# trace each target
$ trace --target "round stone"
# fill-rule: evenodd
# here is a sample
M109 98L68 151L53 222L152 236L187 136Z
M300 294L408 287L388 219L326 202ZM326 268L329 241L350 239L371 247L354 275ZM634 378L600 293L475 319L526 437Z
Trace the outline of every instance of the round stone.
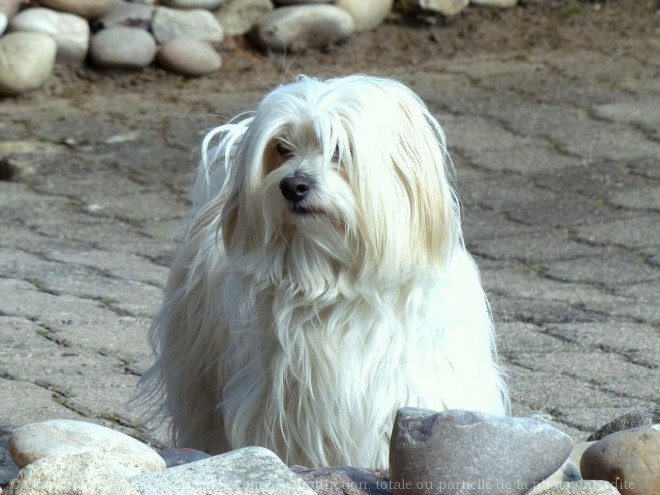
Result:
M20 12L10 21L10 31L40 32L48 35L54 39L57 45L57 61L68 63L80 63L86 58L90 34L89 24L87 20L77 15L60 12L45 8L32 8Z
M4 16L8 19L14 16L18 10L23 0L0 0L0 13L6 15Z
M224 36L222 28L216 17L211 12L201 9L183 10L179 10L162 7L158 7L155 14L152 27L155 39L162 44L166 43L177 38L190 38L197 39L214 43L221 42Z
M67 456L89 452L101 453L111 458L125 477L135 476L140 473L165 469L165 462L156 451L141 442L122 433L100 425L67 419L55 419L22 426L13 432L7 447L12 458L18 467L25 467L38 459Z
M111 458L125 478L144 472L158 471L165 468L165 462L153 449L127 435L99 425L79 421L59 419L24 425L13 432L8 444L8 450L17 466L22 468L39 459L68 456L90 452L104 454Z
M277 0L278 5L286 6L297 5L310 4L333 3L333 0Z
M139 28L150 31L154 12L154 7L148 5L137 3L121 2L117 4L97 21L98 25L104 28L121 25L129 27Z
M94 452L83 453L53 458L41 458L21 470L16 480L11 483L13 495L60 495L65 494L88 495L138 495L138 493L117 469L115 464L111 458L103 454Z
M471 411L451 410L439 413L420 408L403 408L397 412L390 444L390 478L396 493L405 493L411 495L427 495L440 493L437 487L460 487L451 493L469 493L475 495L521 493L531 489L559 469L569 456L573 442L568 436L547 424L531 418L503 417Z
M195 39L185 38L177 38L163 45L160 49L157 55L157 64L163 68L172 72L192 77L204 75L219 70L222 63L221 57L209 43Z
M111 9L113 6L121 0L40 0L39 3L47 7L66 12L73 13L88 19L94 19L103 15Z
M349 13L333 5L311 4L306 5L283 7L276 9L265 15L256 23L251 32L252 38L256 44L262 48L277 51L292 51L297 52L309 48L318 48L346 40L354 32L354 21Z
M41 33L23 32L9 33L0 39L0 95L17 95L40 87L45 83L52 71L54 65L57 49L55 41L50 37Z
M372 29L381 24L390 12L393 5L393 0L337 0L335 3L336 6L345 10L351 15L354 21L356 31L363 31Z
M92 62L100 67L132 69L144 68L152 62L156 53L156 44L153 38L148 32L141 29L122 26L115 26L98 32L91 38L90 47L90 57Z
M161 0L162 4L170 7L182 9L202 9L213 10L221 6L226 0Z
M273 10L273 5L271 0L227 0L217 12L217 17L225 33L232 35L243 35L249 31L263 15Z
M470 0L470 4L488 7L505 8L509 8L514 6L517 4L517 0Z
M620 492L629 495L649 495L656 494L660 483L660 423L616 432L604 437L593 444L583 453L580 464L581 475L584 479L595 480L606 480L613 484Z

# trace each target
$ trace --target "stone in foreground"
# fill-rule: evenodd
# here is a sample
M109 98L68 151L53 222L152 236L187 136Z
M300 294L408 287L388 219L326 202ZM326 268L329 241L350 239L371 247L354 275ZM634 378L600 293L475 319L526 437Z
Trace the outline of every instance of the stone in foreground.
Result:
M308 486L314 489L317 495L392 495L389 480L389 473L387 469L367 469L351 467L338 467L308 468L301 466L292 466L292 470L302 478Z
M456 495L471 494L506 495L523 494L559 469L571 452L572 440L565 434L545 423L531 418L503 417L463 410L451 410L439 413L419 408L403 408L397 413L390 445L390 477L394 494L431 494Z
M117 469L125 478L147 471L157 471L165 468L165 462L153 449L127 435L99 425L79 421L59 419L24 425L13 432L8 444L8 449L17 466L23 467L40 459L75 455L87 452L96 452L106 455L118 465Z
M248 447L217 456L164 470L157 473L147 473L128 479L141 495L277 495L281 494L294 495L314 495L315 493L303 480L294 473L273 453L261 447Z
M113 459L99 452L85 452L85 453L56 457L45 457L37 460L23 469L18 476L10 485L16 489L10 491L11 495L60 495L64 494L75 495L138 495L128 482L116 468L117 466Z
M598 440L612 433L628 429L636 428L642 426L660 423L660 406L653 407L637 410L618 417L604 425L589 437L587 441Z
M611 483L622 493L626 495L657 495L660 488L660 424L656 424L622 431L611 434L594 443L583 453L580 468L583 478L591 480L605 480Z

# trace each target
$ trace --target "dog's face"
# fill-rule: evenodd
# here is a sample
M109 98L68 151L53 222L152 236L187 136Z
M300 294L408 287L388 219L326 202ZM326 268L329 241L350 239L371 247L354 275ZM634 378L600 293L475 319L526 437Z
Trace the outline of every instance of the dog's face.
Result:
M447 158L441 129L420 100L406 87L393 81L362 76L352 76L323 82L308 77L278 88L263 99L237 148L230 174L229 187L222 213L222 233L227 253L263 259L274 277L291 277L291 272L319 276L319 272L352 273L352 277L398 278L411 270L430 270L444 264L459 236L457 206L446 175Z

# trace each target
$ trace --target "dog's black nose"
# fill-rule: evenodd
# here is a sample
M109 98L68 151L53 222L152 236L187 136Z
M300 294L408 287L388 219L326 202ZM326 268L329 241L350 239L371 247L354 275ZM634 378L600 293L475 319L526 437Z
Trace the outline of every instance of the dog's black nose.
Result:
M312 180L308 177L302 174L296 173L296 174L288 176L282 179L279 185L279 187L285 199L293 203L297 203L303 200L311 189L312 187Z

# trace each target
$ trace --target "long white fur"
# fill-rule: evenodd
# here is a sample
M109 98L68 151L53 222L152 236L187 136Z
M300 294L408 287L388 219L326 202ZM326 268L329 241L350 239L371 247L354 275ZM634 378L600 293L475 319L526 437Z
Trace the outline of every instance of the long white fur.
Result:
M475 263L465 249L462 238L458 202L448 179L450 165L442 130L421 100L404 85L389 79L353 76L322 81L302 76L293 83L278 87L264 98L254 114L218 127L205 138L188 227L174 260L163 301L149 335L158 358L143 380L146 387L161 400L176 444L215 453L255 444L274 450L287 464L320 465L387 466L389 439L395 412L406 405L441 410L460 408L505 415L509 402L496 357L492 321ZM281 178L300 170L313 179L313 189L305 203L315 212L304 216L292 213L279 189ZM285 143L293 152L274 168L267 161L275 139Z

